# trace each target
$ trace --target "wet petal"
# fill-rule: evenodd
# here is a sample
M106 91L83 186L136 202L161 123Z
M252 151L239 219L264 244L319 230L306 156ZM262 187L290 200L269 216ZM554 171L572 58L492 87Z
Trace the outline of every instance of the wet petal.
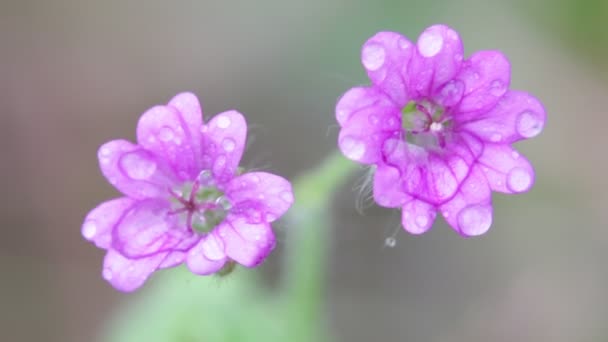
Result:
M114 250L109 249L104 259L102 275L104 279L108 281L112 286L118 290L125 292L130 292L138 289L159 266L161 262L165 259L167 253L160 253L145 258L131 259L127 258Z
M226 195L233 207L231 212L244 217L251 223L272 222L283 215L291 206L294 202L294 198L291 183L282 177L272 174L264 172L252 172L244 174L233 179L226 186Z
M379 164L374 174L373 193L374 199L377 204L384 207L393 208L400 207L407 201L412 198L404 192L401 185L402 183L398 169L387 165Z
M496 51L480 51L472 55L469 59L464 62L461 70L456 79L464 84L464 92L462 100L454 111L456 113L479 111L486 111L492 109L500 99L507 92L510 82L510 64L506 57L500 52Z
M478 166L473 166L469 175L465 181L461 184L459 189L452 199L440 206L440 210L448 223L463 236L475 236L483 234L490 228L492 221L491 190L483 173Z
M200 171L200 160L202 116L196 119L196 104L192 103L194 99L187 95L179 95L167 106L156 106L148 110L140 117L137 127L137 138L139 145L152 152L167 163L172 169L174 174L182 180L193 179ZM179 107L184 108L185 112L180 111Z
M338 144L340 149L345 156L350 159L358 162L367 164L377 162L381 157L381 148L384 141L390 136L398 133L401 128L400 118L398 112L398 108L384 99L381 98L373 103L352 113L341 129L338 140Z
M101 170L104 175L114 187L127 196L138 199L157 197L166 193L167 186L172 182L170 177L173 176L166 169L162 160L160 160L153 154L125 140L113 140L101 146L98 151L98 157Z
M436 210L434 206L426 202L416 199L412 199L403 205L402 212L402 224L405 230L412 234L422 234L429 230L432 226L436 216Z
M463 45L457 32L444 25L435 25L426 29L419 37L411 60L407 69L407 77L409 81L410 96L413 98L429 97L436 93L445 84L456 76L460 70L463 57Z
M84 221L81 231L84 238L94 243L97 247L106 249L110 247L112 236L112 231L125 213L131 209L135 202L135 201L129 198L124 197L107 201L102 203L88 213Z
M227 256L238 263L247 267L254 267L262 263L275 246L275 239L273 231L268 223L252 224L247 222L245 218L240 217L234 218L234 217L224 221L221 225L216 228L220 237L223 240Z
M546 113L541 103L534 97L526 93L517 91L509 91L502 97L494 108L486 113L478 114L466 121L459 124L462 130L466 130L476 135L486 141L494 143L505 143L509 144L524 139L531 138L539 134L542 130L544 126L546 118ZM456 118L458 121L462 118Z
M221 182L225 182L231 179L235 173L244 150L247 132L247 124L244 116L240 113L234 110L221 113L214 116L208 124L204 128L203 159L203 165L204 169L212 170L215 178Z
M202 275L207 275L212 274L220 270L224 265L227 259L223 240L217 236L212 232L201 239L198 244L191 248L187 255L187 267L194 273Z
M355 87L346 92L338 101L336 107L336 118L341 127L342 126L346 125L349 119L361 111L366 111L370 117L372 114L381 115L386 112L397 112L399 109L387 96L376 88L364 87ZM374 118L380 119L380 117L378 116Z
M186 259L186 253L184 252L179 251L175 251L173 252L169 252L166 257L163 261L159 266L159 269L169 268L177 266L184 262Z
M155 254L161 252L176 250L184 251L197 241L197 236L184 227L180 226L175 215L169 215L168 202L160 200L146 200L138 203L130 210L125 214L113 231L112 242L112 247L127 257L143 257Z
M505 193L519 193L528 191L532 186L534 182L534 170L528 160L509 145L505 145L487 144L482 155L478 161L487 179L492 190Z
M411 98L408 93L407 82L404 74L413 53L414 48L411 42L405 37L398 33L392 32L379 32L368 40L362 47L361 56L362 63L369 77L373 84L385 93L400 107L404 106Z

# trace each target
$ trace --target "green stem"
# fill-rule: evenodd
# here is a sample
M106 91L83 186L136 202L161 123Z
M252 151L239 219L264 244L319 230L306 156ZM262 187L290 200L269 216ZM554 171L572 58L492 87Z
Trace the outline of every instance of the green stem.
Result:
M331 155L318 167L304 174L295 181L294 188L296 201L288 216L288 237L285 279L288 321L291 328L290 335L297 341L322 341L325 333L323 324L327 321L323 314L327 311L323 308L325 279L328 264L330 225L331 217L330 213L331 201L336 190L348 179L350 174L356 169L356 164L345 159L338 151Z

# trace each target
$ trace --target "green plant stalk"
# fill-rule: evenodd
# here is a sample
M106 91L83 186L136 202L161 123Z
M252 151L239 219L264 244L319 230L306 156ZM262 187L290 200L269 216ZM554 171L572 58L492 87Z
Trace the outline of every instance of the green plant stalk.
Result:
M294 184L294 192L297 200L287 216L288 228L287 254L286 259L284 285L288 324L290 325L290 335L297 341L326 341L328 336L325 324L327 320L324 304L326 277L329 255L331 216L330 209L333 196L337 189L345 183L356 168L356 164L348 161L337 150L325 160L321 165L299 177Z

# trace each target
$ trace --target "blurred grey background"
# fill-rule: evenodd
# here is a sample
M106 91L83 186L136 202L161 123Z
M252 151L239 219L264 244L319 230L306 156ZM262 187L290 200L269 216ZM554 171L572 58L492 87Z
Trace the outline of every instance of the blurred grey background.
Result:
M399 230L396 247L386 248L383 241L399 227L399 216L371 205L362 215L355 210L357 178L336 196L331 262L327 298L332 333L341 341L606 341L608 337L608 251L607 111L608 79L608 1L513 1L365 1L361 0L257 1L184 1L0 0L0 219L2 234L0 241L0 341L90 341L99 336L110 316L131 299L116 292L99 277L103 252L81 239L80 225L88 210L117 194L97 170L96 149L112 138L134 139L136 120L150 106L167 102L175 94L188 89L199 95L207 117L233 107L246 114L252 130L244 165L265 168L292 178L334 150L337 131L333 111L336 99L348 88L368 81L359 63L360 45L378 30L398 30L414 40L426 26L446 22L461 33L467 54L480 49L501 49L512 61L512 87L532 92L544 102L549 118L543 135L516 146L536 165L537 183L531 192L517 196L495 195L494 227L483 237L463 240L439 219L429 234L415 237ZM277 278L282 246L262 269L269 279Z

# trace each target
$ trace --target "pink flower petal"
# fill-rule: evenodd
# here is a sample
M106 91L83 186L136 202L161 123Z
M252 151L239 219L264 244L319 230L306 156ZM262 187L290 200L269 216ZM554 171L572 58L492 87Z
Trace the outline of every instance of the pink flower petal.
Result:
M240 113L234 110L221 113L214 116L208 124L204 128L203 159L203 168L212 170L215 178L221 182L225 182L231 179L235 173L244 150L247 131L247 124L244 116Z
M202 275L206 275L214 273L220 270L224 265L227 259L224 243L214 232L212 232L201 239L198 244L191 248L187 255L187 267L194 273Z
M391 208L401 207L405 202L411 200L411 197L404 192L402 186L402 182L399 170L396 168L386 165L380 164L375 171L374 175L373 194L375 202L381 206Z
M111 246L112 232L118 222L126 212L130 210L136 201L129 198L123 197L104 202L89 212L84 221L81 231L84 238L93 242L97 247L106 249Z
M432 226L436 216L436 211L435 207L423 201L416 199L412 199L403 205L402 212L402 224L405 230L412 234L422 234L429 230Z
M172 250L185 251L192 245L198 241L198 237L184 227L181 227L177 221L176 216L168 213L168 202L161 200L146 200L138 203L124 215L114 230L112 238L112 247L127 257L138 258L152 255L158 253Z
M409 79L408 92L411 98L429 97L436 93L445 84L457 75L461 67L463 56L463 46L459 35L452 29L444 25L435 25L428 28L419 36L415 50L407 68L407 78Z
M398 107L404 106L410 99L408 92L406 76L404 72L406 70L414 49L411 42L405 37L398 33L392 32L379 32L368 40L362 47L361 56L362 63L367 72L370 79L374 85L388 95Z
M463 236L475 236L483 234L490 228L492 221L491 190L484 175L479 166L473 166L469 175L465 181L461 184L459 190L451 200L440 206L440 210L448 223Z
M181 180L193 179L201 169L200 164L201 138L202 116L195 118L196 113L195 106L190 102L195 101L185 95L179 96L172 100L174 105L164 106L156 106L148 110L140 117L137 128L137 137L139 145L152 152L167 163L172 169L174 174ZM177 107L184 107L188 111L183 113Z
M460 113L478 111L487 111L493 108L503 95L507 92L510 82L510 64L506 57L499 51L479 51L474 54L464 62L461 70L456 79L464 84L464 92L462 100L454 111Z
M109 249L104 259L102 275L112 286L118 290L125 292L131 292L141 287L151 274L158 269L159 265L166 257L166 253L160 253L145 258L133 259L127 258L114 250Z
M492 190L505 193L520 193L528 191L532 186L534 182L534 170L528 160L509 145L486 144L484 152L478 161L487 179Z
M233 179L226 185L226 195L233 207L231 212L244 217L251 223L272 222L282 215L290 208L294 201L293 191L290 182L279 176L264 172L254 172L244 174Z
M101 146L98 151L99 162L101 170L104 175L113 186L124 194L135 199L151 198L152 197L165 196L167 184L171 183L170 177L172 176L166 169L164 163L149 152L125 140L113 140Z
M542 130L544 126L546 118L546 114L542 104L534 97L524 92L510 91L503 96L495 107L487 113L477 114L467 122L458 123L462 130L466 130L478 136L488 142L510 144L519 140L531 138L539 134ZM456 118L460 121L462 118Z
M227 256L238 263L247 267L254 267L262 263L275 246L275 239L273 231L268 223L252 224L242 217L233 217L224 221L221 225L216 228L220 237L223 240Z
M351 118L360 112L366 112L371 124L382 118L379 116L393 115L399 112L400 108L395 105L387 96L376 88L362 87L354 87L345 93L338 101L336 107L336 118L340 126L345 126ZM377 114L373 118L371 114Z

